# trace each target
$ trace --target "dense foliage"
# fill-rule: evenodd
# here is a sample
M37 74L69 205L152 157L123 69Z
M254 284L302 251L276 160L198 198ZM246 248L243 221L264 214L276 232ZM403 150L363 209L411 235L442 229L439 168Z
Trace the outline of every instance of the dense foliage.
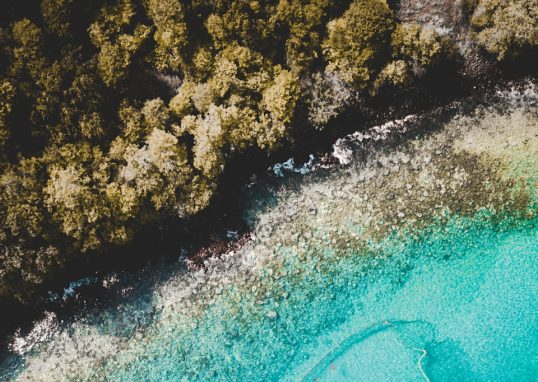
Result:
M535 49L538 45L538 0L474 0L472 5L474 9L471 22L474 27L478 30L477 40L490 52L496 55L499 60L510 58L515 58L530 49Z
M0 35L0 295L25 300L59 269L75 257L129 242L139 228L164 216L189 217L209 205L229 156L251 148L268 152L292 140L299 120L319 130L359 96L375 96L382 88L403 87L453 53L450 42L426 26L398 23L385 0L91 0L5 0L1 6ZM512 12L493 0L482 0L488 14L480 24L484 35L505 18L496 13ZM504 46L507 36L490 41L494 46Z

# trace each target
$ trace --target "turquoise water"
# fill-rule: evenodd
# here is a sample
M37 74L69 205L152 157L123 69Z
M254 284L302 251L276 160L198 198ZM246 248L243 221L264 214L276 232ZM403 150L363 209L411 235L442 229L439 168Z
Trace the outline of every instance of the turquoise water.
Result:
M392 279L382 279L363 301L364 308L332 336L347 337L329 352L307 375L307 380L349 381L358 379L368 381L392 380L407 381L428 379L435 381L532 381L538 374L538 315L538 262L536 257L538 253L537 230L531 227L500 233L489 227L477 227L455 237L447 236L409 247L410 253L418 254L416 268L410 271L400 286L391 289ZM370 322L378 322L366 329L361 329L367 316ZM436 257L424 261L424 254L433 251ZM418 361L424 353L421 363L424 375L418 366ZM452 256L450 260L440 260L439 256Z
M419 241L384 243L383 248L392 255L375 265L350 260L334 269L337 273L287 286L288 296L274 309L277 317L260 317L247 303L232 315L217 301L188 331L172 319L164 319L150 337L150 341L131 350L123 348L121 354L97 374L86 374L87 380L136 381L483 381L535 381L538 372L538 220L511 224L509 229L479 218L468 220L456 219L446 226L438 227ZM45 376L37 377L33 375L25 380L50 380ZM105 324L100 330L107 332Z
M282 380L303 381L419 381L428 379L432 381L533 381L538 374L538 230L536 222L528 222L515 229L499 230L489 223L472 222L456 222L447 230L436 231L422 241L405 243L391 248L385 242L384 249L394 254L361 277L361 271L355 267L341 266L331 280L309 280L289 288L289 297L275 309L277 317L251 317L251 311L244 310L230 320L221 305L210 308L194 330L187 335L172 335L165 340L152 343L124 369L108 374L110 380L170 380L277 381ZM417 362L426 351L421 362L422 372Z
M459 115L429 134L415 134L395 147L366 151L369 140L382 141L392 126L403 132L409 127L396 123L350 136L339 153L349 164L282 182L276 188L253 193L252 202L244 211L253 236L242 248L206 262L206 270L188 271L183 263L141 274L142 281L125 284L111 276L103 282L117 298L90 313L76 314L64 321L51 312L28 332L16 332L10 345L14 357L0 365L0 379L27 381L362 381L538 381L538 137L538 91L533 87L520 91L512 90L500 95L495 107L481 107L470 115ZM357 143L359 160L353 160L353 141Z

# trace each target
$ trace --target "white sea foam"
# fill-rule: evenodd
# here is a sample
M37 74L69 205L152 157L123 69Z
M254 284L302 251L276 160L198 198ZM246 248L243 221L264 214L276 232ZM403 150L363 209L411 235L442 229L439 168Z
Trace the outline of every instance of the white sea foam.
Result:
M358 144L370 141L381 141L386 140L394 136L403 134L406 132L409 125L417 122L418 118L416 115L408 115L402 119L390 121L378 126L372 127L364 131L358 131L337 140L333 147L333 151L332 155L343 165L349 164L353 160L354 148Z

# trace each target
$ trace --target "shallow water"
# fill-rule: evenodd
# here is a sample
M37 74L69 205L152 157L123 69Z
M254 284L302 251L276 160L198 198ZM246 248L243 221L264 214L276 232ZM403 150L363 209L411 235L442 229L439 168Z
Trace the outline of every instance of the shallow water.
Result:
M29 333L17 333L12 342L14 357L3 363L4 378L18 380L225 381L534 381L538 370L538 97L534 86L500 93L490 107L481 107L468 115L460 115L427 134L413 131L414 118L351 136L334 151L345 154L347 165L282 181L273 191L253 192L251 206L244 212L253 229L253 239L241 250L207 262L208 271L186 272L181 264L158 282L140 285L132 296L93 313L60 322L51 314ZM390 147L380 151L377 141L392 141ZM391 140L391 125L403 139Z

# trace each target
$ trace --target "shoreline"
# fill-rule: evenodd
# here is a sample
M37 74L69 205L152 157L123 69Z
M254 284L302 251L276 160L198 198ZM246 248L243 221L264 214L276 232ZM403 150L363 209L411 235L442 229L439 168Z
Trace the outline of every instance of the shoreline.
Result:
M0 334L4 338L17 327L24 328L47 311L52 311L68 315L70 311L78 309L90 309L99 304L99 300L107 295L107 289L101 286L103 280L110 275L123 273L134 275L149 267L169 264L186 255L194 268L201 267L204 260L216 256L221 256L230 250L240 247L251 234L242 216L242 198L245 194L246 184L253 183L271 185L277 179L266 170L270 166L292 157L301 160L312 154L320 161L331 157L330 151L337 139L343 138L354 131L363 131L367 128L398 119L410 114L420 114L423 120L417 132L430 130L434 123L440 123L463 109L470 108L488 101L500 89L505 89L511 84L517 86L525 83L525 77L516 80L504 79L495 81L491 78L486 81L470 82L459 88L465 88L466 92L450 98L444 103L434 99L430 108L421 112L418 106L421 101L389 110L379 105L377 109L370 109L370 118L358 119L363 110L356 109L333 123L341 123L339 130L329 127L318 137L308 137L293 148L279 151L272 155L247 162L248 166L239 167L234 162L228 167L242 170L232 174L224 172L221 190L209 208L187 222L164 222L160 225L165 229L156 229L137 238L132 245L119 249L110 259L111 253L96 256L87 262L74 265L66 269L58 279L62 280L46 289L59 294L77 281L92 278L100 282L84 284L77 290L78 296L76 300L50 302L45 293L30 306L4 304L3 309L11 313ZM227 238L225 233L230 230L237 232L238 239ZM385 146L388 142L383 142L380 146ZM309 142L318 142L315 146ZM186 251L183 256L180 251Z
M440 39L448 38L453 46L442 60L427 70L415 68L412 83L402 88L381 87L373 93L357 86L342 105L343 111L326 124L323 129L313 129L305 112L311 105L307 102L298 102L289 141L269 155L251 148L238 155L232 150L224 154L227 164L221 176L212 180L219 185L208 207L192 216L180 218L162 210L151 223L142 223L143 216L132 220L134 226L141 228L130 243L120 246L114 240L98 249L82 254L60 236L50 242L58 251L65 263L49 267L45 282L29 286L26 302L18 302L25 299L26 288L17 286L0 299L0 307L12 313L4 322L4 331L9 331L27 316L32 317L51 307L47 294L58 294L78 283L84 287L89 279L100 279L113 272L136 272L148 265L174 261L179 255L192 257L194 265L235 245L230 239L236 236L246 238L250 232L241 215L244 203L242 199L248 184L264 181L269 187L274 182L264 169L292 158L298 163L307 162L312 154L331 164L335 159L330 153L333 143L350 133L404 118L408 115L428 115L432 120L450 117L450 107L458 109L462 102L472 105L488 98L488 93L494 94L496 88L526 75L536 76L538 68L532 66L534 50L524 50L529 57L520 56L517 60L498 61L494 53L480 45L471 23L471 7L444 0L436 0L422 4L404 1L389 2L392 22L399 25L403 23L426 26L436 33ZM303 76L297 78L296 84L301 92L307 92L315 80L313 75L323 68L315 65ZM166 104L181 84L177 78L163 76L159 81L168 86ZM96 300L106 291L89 290L83 304ZM79 228L93 230L94 224L83 219ZM90 199L101 192L94 186L85 198ZM109 227L104 232L111 235L116 232ZM53 216L43 219L53 223ZM14 279L19 277L15 266ZM188 198L180 203L189 204Z
M419 127L407 130L407 139L372 140L367 162L360 161L365 146L357 145L356 159L350 166L322 169L306 177L289 177L269 192L270 198L255 191L254 203L247 211L253 218L253 241L238 253L208 261L208 271L189 272L180 264L160 267L138 275L131 293L93 311L81 313L66 321L56 315L51 323L59 323L58 331L44 323L44 331L17 335L19 345L28 348L40 338L50 338L37 354L29 354L22 375L77 375L77 371L95 376L158 373L170 366L179 373L207 373L227 367L219 351L229 354L228 340L245 351L242 365L272 357L271 347L264 353L266 337L253 342L248 338L258 338L260 330L283 340L287 350L282 352L277 345L275 356L294 355L294 349L303 349L306 354L315 348L296 345L304 338L329 335L323 326L328 321L338 324L346 309L334 311L334 297L345 307L351 299L362 299L355 286L358 281L367 290L375 287L379 272L373 271L370 278L364 278L363 262L395 277L394 281L405 290L406 271L414 255L427 256L416 265L427 267L428 259L460 259L469 251L478 255L490 250L504 258L504 249L519 248L505 245L503 230L518 231L518 219L535 216L536 210L531 191L528 199L516 192L518 175L534 178L536 163L533 159L537 142L527 139L535 135L536 89L533 85L513 92L509 88L469 115L461 114L431 134ZM475 277L455 277L451 269L440 268L455 287L438 289L432 296L440 307L458 309L440 297L447 293L461 296L460 282L467 282L472 291ZM208 340L216 346L209 356L212 364L202 370L195 361L181 367L186 354L204 356ZM411 302L424 301L424 319L433 322L429 317L431 298L421 293L415 298L403 293ZM426 290L437 290L431 282L428 272L416 272ZM385 307L374 299L364 306L378 320L377 313ZM104 349L89 353L77 344L101 344ZM365 322L359 313L350 330L355 333ZM494 262L493 256L469 256L477 261ZM273 369L248 369L244 371L260 375ZM376 150L387 143L395 143L396 149ZM498 241L499 251L481 244ZM386 258L394 267L377 268ZM415 314L416 310L397 310L398 314ZM469 276L490 268L475 267ZM55 360L72 359L55 368ZM520 214L523 208L530 208L531 215ZM233 337L243 324L240 337ZM504 145L510 137L515 145ZM531 90L531 98L526 97L526 88ZM382 319L393 315L380 312ZM122 289L121 279L114 289ZM311 207L317 207L317 213L311 214ZM261 346L254 352L251 346Z
M224 173L216 196L207 209L184 222L166 218L156 227L149 227L145 233L136 237L132 244L103 253L89 256L87 261L81 261L70 265L61 272L53 284L49 284L43 293L29 305L10 302L0 302L0 307L5 311L11 312L10 316L4 323L0 336L4 337L18 327L24 328L47 311L67 312L78 309L89 309L98 304L98 300L107 295L107 289L90 282L79 289L80 301L57 302L49 299L51 293L60 294L74 283L89 279L103 280L107 275L120 273L135 274L145 268L161 264L168 264L182 257L184 251L194 267L199 267L206 258L218 256L236 247L251 235L242 216L244 191L248 184L264 184L268 186L279 181L268 170L273 165L294 157L298 163L306 162L309 155L313 155L321 162L328 159L334 161L331 152L334 142L350 134L412 115L421 115L423 122L419 130L428 131L432 124L448 119L463 108L472 108L491 99L498 90L513 86L521 86L534 76L530 75L494 79L499 72L495 70L474 78L460 77L466 81L457 84L458 92L431 94L426 110L420 108L424 106L424 89L415 89L412 97L405 98L406 102L397 106L382 103L348 110L321 132L310 129L311 134L302 140L266 156L259 154L253 159L244 160L253 154L248 152L231 160ZM239 240L231 240L224 235L227 230L237 231ZM387 146L385 141L379 146Z

